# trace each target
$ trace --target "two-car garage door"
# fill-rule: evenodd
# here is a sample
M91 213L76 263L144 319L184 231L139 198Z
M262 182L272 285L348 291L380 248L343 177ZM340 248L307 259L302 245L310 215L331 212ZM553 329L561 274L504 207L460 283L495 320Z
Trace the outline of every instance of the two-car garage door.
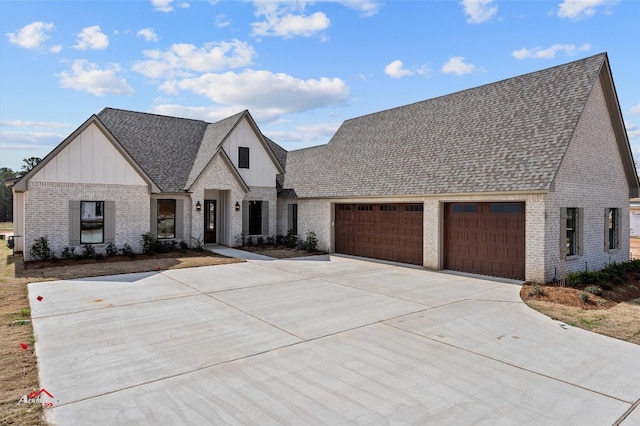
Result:
M452 270L524 280L525 270L525 203L474 203L444 203L443 268ZM335 251L339 253L423 265L423 204L395 204L385 203L381 204L335 204Z

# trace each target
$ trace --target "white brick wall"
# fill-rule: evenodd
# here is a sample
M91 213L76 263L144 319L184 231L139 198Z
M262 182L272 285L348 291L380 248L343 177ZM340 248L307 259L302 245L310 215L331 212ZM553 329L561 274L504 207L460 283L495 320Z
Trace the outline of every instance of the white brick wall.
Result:
M555 267L559 272L559 278L564 278L564 272L600 269L612 261L621 262L629 260L629 189L605 102L599 79L591 93L556 178L554 191L549 194L546 205L546 259L545 280L550 280L553 276ZM560 210L564 207L584 208L583 230L584 240L584 255L563 259L560 253ZM605 252L604 208L620 208L620 249Z
M291 204L296 204L298 203L297 199L287 198L278 198L278 202L277 213L278 216L277 221L277 235L286 236L288 232L289 228L288 215L288 206ZM300 233L300 227L299 230Z
M35 239L47 235L50 247L59 257L64 247L69 246L69 200L88 201L115 201L115 243L119 249L127 242L135 251L140 251L139 241L142 234L149 231L150 211L148 186L142 185L93 184L31 181L29 183L29 190L25 192L25 243L24 254L25 260L30 260L29 251ZM106 244L95 245L96 251L103 252Z

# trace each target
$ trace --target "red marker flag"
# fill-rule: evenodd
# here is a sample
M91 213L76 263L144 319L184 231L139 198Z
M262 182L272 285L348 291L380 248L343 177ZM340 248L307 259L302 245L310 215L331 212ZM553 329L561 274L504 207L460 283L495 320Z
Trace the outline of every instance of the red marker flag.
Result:
M37 295L37 300L40 301L44 300L43 299L43 297L39 295L38 297Z
M22 342L21 341L20 345L24 351L28 350L28 345Z

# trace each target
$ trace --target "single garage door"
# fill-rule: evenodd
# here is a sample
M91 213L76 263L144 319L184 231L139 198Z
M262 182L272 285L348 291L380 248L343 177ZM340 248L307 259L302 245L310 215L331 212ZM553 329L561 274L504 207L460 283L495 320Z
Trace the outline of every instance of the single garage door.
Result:
M525 275L525 203L450 203L445 206L445 242L444 265L445 269L523 280Z
M335 204L335 252L340 253L372 258L422 265L423 261L423 204L390 204Z

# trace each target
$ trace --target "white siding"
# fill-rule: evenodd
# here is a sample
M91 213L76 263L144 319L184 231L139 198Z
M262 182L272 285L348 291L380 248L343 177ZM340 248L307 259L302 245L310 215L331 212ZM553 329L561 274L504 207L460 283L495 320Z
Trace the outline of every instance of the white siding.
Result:
M276 174L279 172L251 126L246 119L242 119L223 144L223 148L242 177L248 186L265 187L275 187ZM238 147L248 147L250 159L249 163L250 167L249 169L238 168Z
M91 124L35 174L30 180L34 182L68 182L97 183L131 185L144 185L145 181L117 150L95 124Z
M606 105L603 91L599 79L590 95L555 180L555 190L549 194L546 209L546 280L552 279L555 267L559 272L559 278L563 278L565 272L600 269L611 262L622 262L629 259L629 187ZM583 255L562 260L560 239L564 232L560 227L560 210L564 207L583 208ZM620 249L605 251L604 213L606 208L620 208Z

